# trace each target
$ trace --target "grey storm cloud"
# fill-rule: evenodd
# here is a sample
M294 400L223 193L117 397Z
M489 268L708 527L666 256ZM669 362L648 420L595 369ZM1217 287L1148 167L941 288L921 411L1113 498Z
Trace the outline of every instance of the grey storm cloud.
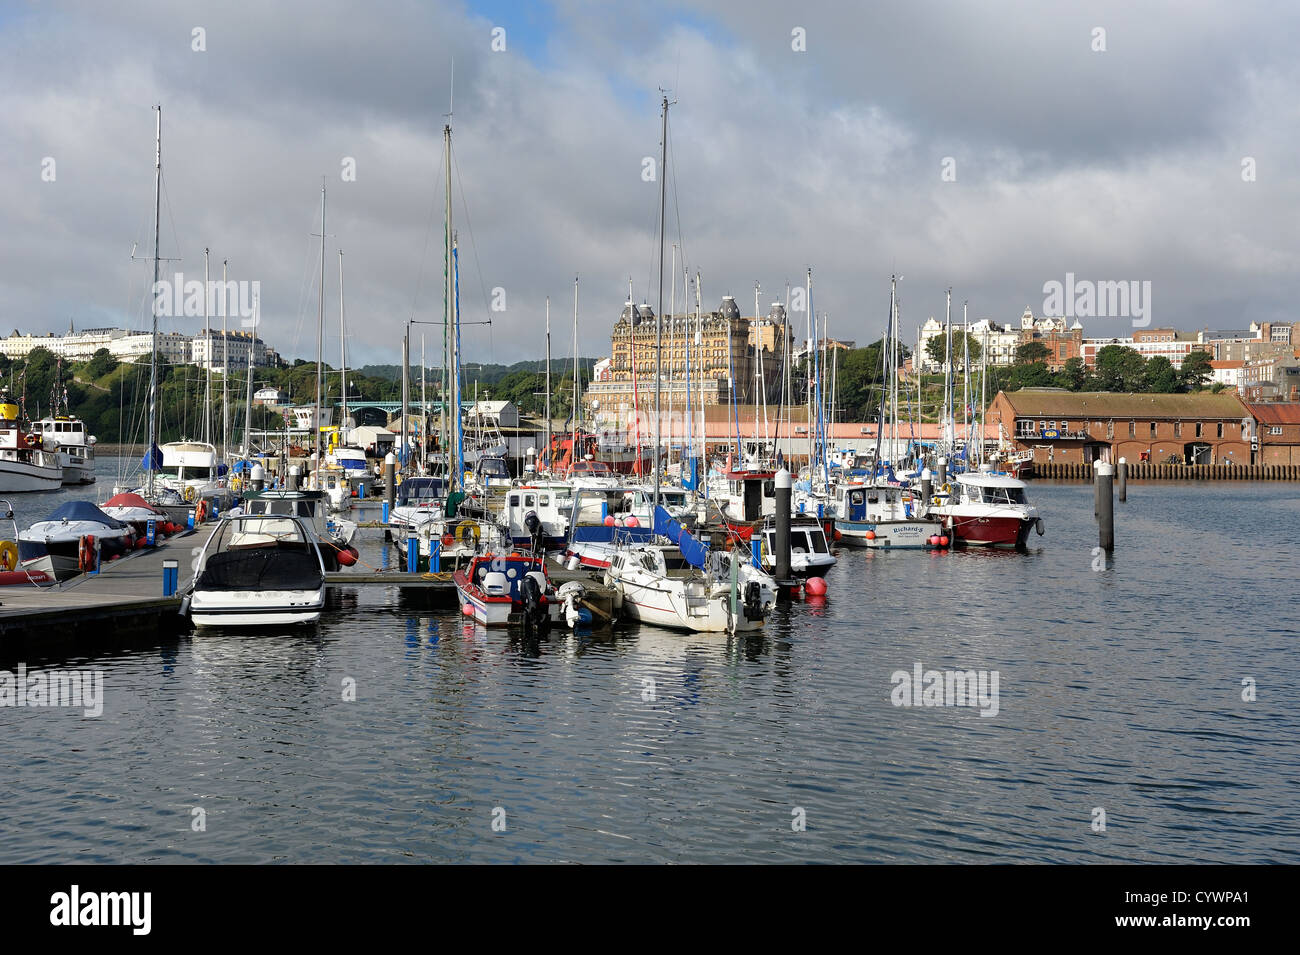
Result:
M604 355L631 276L637 298L656 299L657 184L641 180L643 157L658 155L660 86L671 90L668 242L679 244L679 269L700 270L706 308L732 293L747 313L758 281L764 308L813 267L816 305L837 337L868 341L884 329L890 273L899 273L905 330L941 311L946 287L977 316L1007 321L1043 303L1043 284L1072 272L1081 278L1151 280L1154 322L1192 329L1291 319L1297 292L1295 145L1300 82L1292 49L1300 12L1281 4L787 4L723 0L661 6L564 0L518 13L449 2L48 4L0 11L0 332L148 322L148 273L152 242L153 103L163 103L164 171L163 270L201 278L204 246L238 278L261 282L264 335L289 357L315 354L320 177L328 184L327 356L337 354L337 248L345 250L350 353L355 363L396 361L405 319L441 319L442 134L454 65L455 211L462 253L462 304L466 327L466 359L507 362L540 356L545 296L558 328L571 319L573 275L580 275L581 352ZM1126 321L1087 321L1089 333L1122 334ZM505 289L506 311L489 311L492 289ZM506 29L507 50L490 49L494 26ZM356 182L341 180L344 157L356 159ZM40 178L46 156L57 162L55 182ZM192 50L193 29L205 30L206 52ZM1257 180L1242 181L1245 158L1255 161ZM1105 30L1106 51L1094 51L1094 29ZM791 48L794 29L806 36L806 51ZM434 359L436 327L422 326ZM957 180L940 178L949 158Z

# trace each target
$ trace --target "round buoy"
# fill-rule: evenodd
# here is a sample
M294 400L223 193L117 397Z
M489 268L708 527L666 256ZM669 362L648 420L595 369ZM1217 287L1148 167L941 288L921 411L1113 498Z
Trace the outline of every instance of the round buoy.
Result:
M836 542L840 542L842 539L842 532L836 528L833 533L833 540Z
M933 547L938 547L940 539L938 535L931 535L928 539L928 543Z
M474 614L474 609L472 605L468 604L464 604L462 609L463 615L472 617Z
M874 531L869 530L865 532L865 539L869 541L873 541L876 539L876 535ZM836 535L836 539L839 540L840 538L840 534L837 530Z
M337 556L338 563L342 566L351 566L355 564L359 556L354 548L348 547L339 550Z
M948 547L950 542L949 536L939 536L939 542L940 546L944 547Z
M634 515L629 515L624 522L624 526L627 527L635 528L639 526L639 519Z
M816 596L824 596L827 591L827 586L824 578L816 577L809 577L805 583L805 590L809 595Z
M604 526L609 527L615 526L615 518L611 515L607 515L604 519Z

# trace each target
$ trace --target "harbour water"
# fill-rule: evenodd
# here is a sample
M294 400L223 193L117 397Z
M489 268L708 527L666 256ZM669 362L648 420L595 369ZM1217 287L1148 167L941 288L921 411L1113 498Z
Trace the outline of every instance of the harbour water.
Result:
M454 611L432 611L383 586L343 589L319 628L277 635L203 632L158 646L26 665L101 668L105 711L96 719L70 709L0 708L0 862L1300 862L1300 711L1294 700L1300 615L1293 600L1300 487L1277 484L1134 484L1116 514L1117 553L1102 567L1088 485L1030 483L1048 530L1026 553L885 553L842 550L825 598L779 609L764 633L740 638L678 634L643 626L588 638L560 632L536 644L477 628ZM997 715L972 707L894 706L894 673L921 668L998 671ZM32 495L22 505L36 520L57 502ZM379 563L379 543L372 540L362 559ZM1243 700L1243 680L1254 681L1255 701Z

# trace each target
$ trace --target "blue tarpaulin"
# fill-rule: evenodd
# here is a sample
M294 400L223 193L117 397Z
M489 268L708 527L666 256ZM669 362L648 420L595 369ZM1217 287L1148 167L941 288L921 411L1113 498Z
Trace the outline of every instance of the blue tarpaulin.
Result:
M62 504L53 511L45 520L53 522L60 522L66 519L68 522L85 521L98 522L112 528L123 528L127 525L109 516L93 503L86 501L70 501Z
M695 567L703 569L706 565L709 551L707 546L693 537L690 533L661 506L655 509L654 532L667 538L677 546L688 563Z

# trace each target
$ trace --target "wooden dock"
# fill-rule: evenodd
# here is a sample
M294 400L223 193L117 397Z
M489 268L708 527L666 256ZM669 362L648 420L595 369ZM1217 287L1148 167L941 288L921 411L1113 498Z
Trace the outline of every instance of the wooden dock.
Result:
M102 566L98 574L86 574L53 586L17 585L0 588L0 657L11 658L27 653L46 653L54 649L79 644L117 642L132 635L154 638L187 630L187 621L179 615L180 596L163 597L163 561L169 558L177 560L180 586L184 589L192 573L193 549L202 539L193 532L185 532L151 549L138 551Z

